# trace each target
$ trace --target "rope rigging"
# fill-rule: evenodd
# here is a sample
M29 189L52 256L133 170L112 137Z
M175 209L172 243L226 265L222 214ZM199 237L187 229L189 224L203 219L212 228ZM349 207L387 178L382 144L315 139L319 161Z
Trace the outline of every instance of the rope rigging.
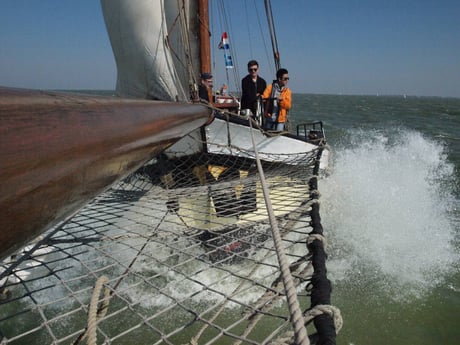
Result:
M282 277L287 297L290 312L295 334L296 342L297 344L308 345L309 343L308 336L305 328L299 303L297 297L297 293L295 288L293 282L287 259L285 253L280 234L277 224L275 220L274 213L266 183L264 174L258 154L258 150L253 136L252 125L251 127L251 137L256 160L257 168L260 176L260 180L269 217L272 231L272 234L280 267L282 273Z
M270 0L265 0L265 5L267 16L268 23L270 34L273 52L273 55L275 63L276 70L279 70L281 66L280 63L280 57L277 40L276 35L274 22L273 17Z

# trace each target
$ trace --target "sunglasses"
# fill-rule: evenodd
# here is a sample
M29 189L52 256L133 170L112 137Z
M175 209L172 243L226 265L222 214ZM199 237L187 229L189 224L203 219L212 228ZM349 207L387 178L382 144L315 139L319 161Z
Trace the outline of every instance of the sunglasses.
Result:
M288 81L289 79L289 77L285 77L287 78L282 78L283 81Z
M250 68L247 70L252 71L256 71L259 69L257 68Z

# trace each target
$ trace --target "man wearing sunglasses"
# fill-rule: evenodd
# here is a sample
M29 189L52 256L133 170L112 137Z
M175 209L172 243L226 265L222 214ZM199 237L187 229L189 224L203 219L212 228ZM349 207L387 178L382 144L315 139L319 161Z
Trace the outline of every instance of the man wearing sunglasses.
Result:
M257 106L257 98L262 94L266 87L266 81L258 75L259 67L257 60L252 60L247 63L248 69L248 74L243 78L241 83L242 85L241 110L250 109L252 114L256 116Z
M291 106L292 95L290 90L287 86L289 79L288 71L283 68L278 70L276 75L277 79L273 81L273 83L267 86L262 95L265 105L264 117L265 119L265 128L269 130L280 131L285 130L285 124L287 120L287 113Z

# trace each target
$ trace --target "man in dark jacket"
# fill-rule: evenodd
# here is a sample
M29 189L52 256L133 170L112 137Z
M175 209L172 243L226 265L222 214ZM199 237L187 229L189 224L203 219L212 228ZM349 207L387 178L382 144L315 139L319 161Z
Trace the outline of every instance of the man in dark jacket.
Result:
M242 110L246 109L250 109L253 115L256 115L257 104L256 102L258 97L261 96L267 85L265 80L258 75L259 66L257 60L252 60L248 62L248 70L249 74L242 79L242 87L241 108Z

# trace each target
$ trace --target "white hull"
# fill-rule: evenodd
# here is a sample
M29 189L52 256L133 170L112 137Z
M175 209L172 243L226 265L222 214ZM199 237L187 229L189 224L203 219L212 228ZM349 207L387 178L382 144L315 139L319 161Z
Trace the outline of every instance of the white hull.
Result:
M318 146L313 144L291 136L282 135L268 136L258 129L251 128L243 124L230 122L216 117L213 122L204 128L205 139L201 129L194 131L166 150L165 154L172 159L199 153L206 147L207 153L213 154L247 158L254 158L255 154L252 136L256 145L259 157L262 160L270 162L283 162L294 165L301 164L303 160L313 152L318 149ZM321 158L320 169L325 169L328 167L329 151L324 148ZM206 145L203 144L203 138L206 142Z

